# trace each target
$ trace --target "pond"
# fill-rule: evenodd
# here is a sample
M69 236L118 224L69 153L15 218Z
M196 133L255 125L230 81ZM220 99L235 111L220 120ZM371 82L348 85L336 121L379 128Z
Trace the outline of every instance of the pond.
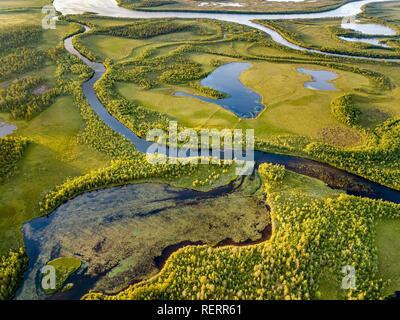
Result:
M362 12L362 7L369 3L391 1L389 0L366 0L349 2L336 9L321 12L307 13L263 14L255 13L251 14L233 13L190 12L176 11L137 11L119 7L116 0L54 0L53 3L55 9L63 14L77 14L89 12L105 16L131 18L141 18L145 19L152 18L172 18L195 19L199 18L212 19L237 23L257 29L269 35L277 43L295 50L304 51L333 56L346 56L345 55L323 52L313 49L308 49L295 44L287 40L278 32L254 22L253 20L300 19L312 19L354 16ZM378 61L383 61L386 59L350 56L347 56L354 59L359 58ZM390 59L393 61L399 61L396 59Z
M339 38L345 41L354 42L360 42L377 46L385 48L390 48L390 46L386 44L381 42L380 39L376 38L363 38L351 37L339 36Z
M251 67L251 63L246 63L232 62L219 67L200 82L202 86L210 87L222 93L227 94L227 97L219 99L215 99L199 95L195 95L184 92L176 92L174 96L185 97L190 97L216 104L234 113L239 117L244 118L255 118L264 108L261 96L255 92L243 85L239 78L242 73L243 72Z
M25 224L23 230L26 251L30 259L30 264L22 287L17 294L17 299L78 299L90 289L94 289L109 292L123 289L133 282L156 273L168 255L168 248L175 250L178 245L207 243L213 245L265 240L271 234L263 232L270 227L269 212L263 201L259 201L258 189L262 183L256 176L243 182L239 180L208 192L201 192L154 183L136 184L89 192L79 196L62 205L49 216L35 219ZM85 267L66 282L74 282L74 287L69 291L51 296L46 296L40 288L41 276L41 269L48 261L58 257L76 257L84 262Z
M351 30L359 32L366 35L374 35L391 36L396 35L396 31L386 26L378 24L370 23L365 23L350 22L346 23L342 23L341 26L344 29L351 29Z
M334 84L328 82L334 80L338 77L336 73L324 70L315 70L303 68L298 68L297 71L302 74L312 76L312 81L309 81L304 83L304 87L310 89L315 90L328 91L332 91L337 90Z
M10 134L18 128L15 125L9 124L5 122L1 119L0 120L0 137L3 137Z

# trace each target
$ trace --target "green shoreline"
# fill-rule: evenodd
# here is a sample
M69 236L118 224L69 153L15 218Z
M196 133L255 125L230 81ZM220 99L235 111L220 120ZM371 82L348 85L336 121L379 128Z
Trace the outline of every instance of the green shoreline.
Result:
M297 14L318 13L322 13L330 11L335 10L347 4L353 2L357 2L361 0L350 0L343 3L339 3L335 5L332 5L326 8L322 7L311 10L306 11L302 10L282 11L262 11L240 10L236 11L228 10L214 10L180 9L174 9L176 8L166 9L167 8L162 9L147 7L143 7L133 8L125 5L117 0L117 2L120 7L134 11L155 12L176 12L199 13L203 13L226 14L247 14L262 15L269 14L273 15L286 14Z

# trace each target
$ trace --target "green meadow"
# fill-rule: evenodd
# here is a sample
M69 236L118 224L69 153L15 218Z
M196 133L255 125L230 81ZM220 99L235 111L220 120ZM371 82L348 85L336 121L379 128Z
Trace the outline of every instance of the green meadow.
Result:
M111 114L141 137L148 128L165 128L169 120L176 120L182 128L254 129L258 148L270 152L289 154L317 160L393 188L400 191L400 64L347 58L337 58L295 51L278 45L263 33L241 25L213 20L159 19L146 20L107 18L85 14L60 18L56 30L38 30L43 16L40 9L48 0L19 0L0 2L0 39L8 39L9 30L22 39L34 28L37 36L0 51L3 72L0 78L0 119L17 127L11 136L28 138L29 143L10 175L0 182L0 256L6 257L0 267L11 265L13 285L18 283L23 266L14 267L20 256L6 256L10 249L16 250L23 245L21 226L31 219L50 213L62 203L87 191L130 183L158 182L204 191L232 182L235 178L234 167L223 164L212 166L150 166L131 144L100 121L85 100L80 86L92 73L78 59L68 55L63 47L63 39L79 30L78 22L90 26L91 31L77 36L72 43L81 53L106 65L107 71L94 87L98 97ZM272 239L253 246L212 248L208 246L186 247L173 254L159 273L153 265L142 268L147 272L130 272L126 274L153 276L118 293L116 299L170 299L381 299L400 289L399 206L391 203L346 195L343 191L331 189L320 181L288 171L282 167L265 164L258 173L263 182L257 193L257 207L261 203L271 210ZM382 23L397 29L398 35L381 38L391 49L346 42L337 37L344 32L340 27L340 19L257 21L276 30L289 40L305 47L331 52L374 57L399 57L400 8L397 3L369 4L359 18L364 22ZM259 95L265 108L256 118L241 118L216 104L189 97L173 96L178 91L205 96L219 93L201 86L200 81L220 66L232 62L249 62L252 66L240 75L241 83ZM253 2L243 0L244 7L232 7L236 11L319 11L332 8L347 1L324 0L302 6L298 3L255 6ZM334 72L337 77L329 82L337 89L330 91L312 90L304 86L313 77L299 73L298 68ZM345 293L340 287L340 268L345 264L355 264L359 271L360 288ZM131 8L195 10L197 3L180 0L149 7L147 2L119 1L123 6ZM58 289L81 264L74 256L50 261L62 276ZM157 247L157 254L172 241L167 233L159 232L162 242L148 225L142 238L150 240L143 248ZM251 209L256 200L245 197L236 204ZM125 273L135 255L117 267L115 273ZM191 212L189 223L178 228L189 228L202 218ZM106 299L110 298L101 292L88 294L86 298ZM207 243L214 245L224 238L204 237ZM228 232L230 228L224 217L210 216L219 218ZM206 226L197 231L195 240L208 230ZM155 254L146 254L137 261L153 259ZM27 97L38 100L35 110ZM276 270L277 278L269 276L269 270ZM21 61L21 68L9 61ZM201 210L212 211L212 205ZM1 272L0 285L5 281ZM225 11L228 7L213 7ZM24 108L29 111L17 113ZM152 220L162 219L156 215Z

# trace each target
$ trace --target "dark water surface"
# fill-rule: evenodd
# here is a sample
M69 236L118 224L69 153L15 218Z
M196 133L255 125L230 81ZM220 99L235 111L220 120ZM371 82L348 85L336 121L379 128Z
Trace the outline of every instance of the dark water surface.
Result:
M30 260L23 284L17 295L17 299L78 299L89 290L93 289L111 292L125 288L131 283L158 272L158 267L181 245L194 244L223 245L243 242L245 244L262 241L270 236L269 208L256 195L260 182L257 177L252 177L244 184L238 181L207 192L201 192L188 189L176 188L161 184L151 183L138 184L99 190L85 193L63 204L50 215L38 218L24 224L23 229L25 247ZM46 296L41 289L41 269L47 262L61 256L66 257L73 256L81 259L85 266L67 280L75 286L69 291L50 296Z
M158 184L140 184L85 193L62 205L50 216L32 220L23 226L26 250L31 262L24 281L17 295L18 299L31 298L42 299L46 298L38 287L40 280L40 268L48 261L59 256L75 255L88 264L66 282L75 282L75 286L70 292L58 294L51 298L68 299L76 299L91 288L120 288L126 285L126 281L157 272L154 258L165 255L164 250L181 243L202 243L221 244L245 240L258 241L266 236L266 231L269 224L266 213L268 209L259 205L252 195L247 194L233 195L233 187L229 185L206 193L183 189L178 189ZM346 190L349 194L360 195L400 203L400 192L386 187L322 163L297 157L256 151L255 158L257 166L264 162L283 164L290 170L320 179L332 187ZM94 83L101 77L105 70L103 64L91 62L76 51L72 45L72 37L65 40L66 49L78 57L94 70L94 76L83 85L84 94L90 105L99 117L115 131L129 139L139 151L145 152L151 143L140 138L111 115L97 98L93 88ZM149 255L148 245L153 244L153 248ZM222 219L231 218L229 224ZM163 258L159 258L157 263L162 263ZM229 240L234 234L237 238ZM160 243L161 235L165 241ZM203 213L202 220L198 215Z

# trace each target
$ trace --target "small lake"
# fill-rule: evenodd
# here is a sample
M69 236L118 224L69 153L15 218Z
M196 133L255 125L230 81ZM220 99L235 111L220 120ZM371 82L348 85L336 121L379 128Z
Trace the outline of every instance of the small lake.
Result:
M304 87L310 89L315 90L328 91L332 91L337 90L337 89L334 84L328 82L334 80L338 77L336 73L324 70L315 70L303 68L298 68L297 71L302 74L312 76L312 81L309 81L304 83Z
M164 249L183 245L205 243L211 245L238 243L248 241L260 241L270 234L263 234L270 224L268 209L263 202L258 201L258 191L262 181L255 177L244 181L239 180L227 185L205 192L172 187L162 184L152 183L136 184L99 190L85 193L63 204L49 216L37 218L23 225L23 232L26 251L29 257L29 267L25 275L23 284L17 294L17 299L78 299L90 289L111 292L125 288L133 282L156 273L166 258ZM41 276L40 270L50 260L60 257L73 257L83 260L85 267L66 281L75 283L70 291L47 297L40 288Z
M199 95L195 95L183 92L176 92L174 96L185 97L192 97L207 102L216 104L232 112L241 118L255 118L264 108L261 96L255 92L243 85L239 78L242 73L243 72L251 67L251 63L232 62L219 67L200 82L202 86L210 87L228 95L226 98L218 99L211 98Z
M0 137L3 137L10 134L18 128L15 125L9 124L0 119Z
M390 46L386 44L381 42L380 39L376 38L362 38L339 36L339 38L345 41L354 42L359 42L381 47L386 48L391 48Z
M341 26L344 29L351 29L351 30L359 32L366 35L374 35L391 36L396 35L396 31L389 27L383 25L371 23L358 23L351 22L347 23L342 23Z

